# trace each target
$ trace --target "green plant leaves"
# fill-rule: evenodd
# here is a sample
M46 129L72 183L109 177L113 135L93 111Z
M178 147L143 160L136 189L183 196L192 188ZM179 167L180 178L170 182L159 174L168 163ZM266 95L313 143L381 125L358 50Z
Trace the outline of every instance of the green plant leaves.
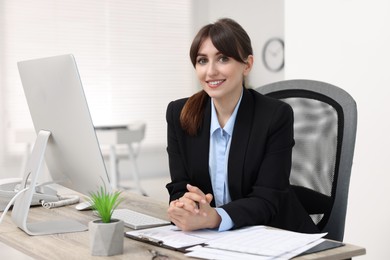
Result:
M100 187L100 189L96 192L94 192L90 193L90 200L94 211L95 210L96 210L103 223L110 223L111 221L111 217L113 212L123 200L123 198L120 198L121 191L116 191L112 193L107 192L105 185L104 187Z

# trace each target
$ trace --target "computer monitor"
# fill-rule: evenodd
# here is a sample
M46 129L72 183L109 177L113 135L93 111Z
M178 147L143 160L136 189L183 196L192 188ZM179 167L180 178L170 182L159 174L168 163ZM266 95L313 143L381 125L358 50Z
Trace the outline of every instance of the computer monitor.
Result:
M111 191L109 180L83 89L75 59L72 54L18 62L18 67L22 83L32 119L38 137L25 172L24 179L32 178L31 183L36 182L42 163L44 154L47 167L53 180L64 186L88 196L90 192L96 191L102 186ZM36 225L26 224L27 215L22 217L28 207L24 201L29 200L29 195L27 191L24 197L15 202L12 216L18 226L30 234L73 232L67 230L53 231L58 223L49 224L49 230L43 231L42 225L48 226L47 223ZM72 228L63 224L65 229Z

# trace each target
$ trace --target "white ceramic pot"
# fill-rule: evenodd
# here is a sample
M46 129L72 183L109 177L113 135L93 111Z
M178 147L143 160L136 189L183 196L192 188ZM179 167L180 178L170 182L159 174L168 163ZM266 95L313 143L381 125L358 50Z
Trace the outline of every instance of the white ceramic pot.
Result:
M121 254L123 253L124 233L124 224L122 220L112 219L112 222L108 223L104 223L100 220L96 220L89 222L89 226L90 246L91 254L95 256L109 256Z

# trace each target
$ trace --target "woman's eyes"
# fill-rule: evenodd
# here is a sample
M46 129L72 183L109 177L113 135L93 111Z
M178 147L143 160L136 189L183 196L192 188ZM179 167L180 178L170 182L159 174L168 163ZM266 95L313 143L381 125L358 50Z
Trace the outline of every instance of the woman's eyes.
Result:
M219 62L224 63L228 62L229 61L229 57L225 56L226 55L221 55L218 60Z
M222 55L217 57L217 61L221 63L225 63L229 61L229 57L225 56L226 55ZM203 65L207 63L208 61L208 59L204 57L200 57L197 59L197 63L201 65Z
M202 57L201 57L197 59L197 63L201 65L206 64L207 63L207 59Z

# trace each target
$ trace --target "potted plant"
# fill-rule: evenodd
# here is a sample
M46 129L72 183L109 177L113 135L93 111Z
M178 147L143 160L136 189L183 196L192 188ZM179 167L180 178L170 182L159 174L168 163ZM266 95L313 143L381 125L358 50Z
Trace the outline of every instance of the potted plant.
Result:
M123 253L124 229L124 224L122 220L114 219L111 218L113 212L123 200L123 199L119 197L121 191L107 192L105 185L98 190L98 191L90 193L90 201L92 208L100 218L89 222L90 246L91 254L97 256L109 256Z

